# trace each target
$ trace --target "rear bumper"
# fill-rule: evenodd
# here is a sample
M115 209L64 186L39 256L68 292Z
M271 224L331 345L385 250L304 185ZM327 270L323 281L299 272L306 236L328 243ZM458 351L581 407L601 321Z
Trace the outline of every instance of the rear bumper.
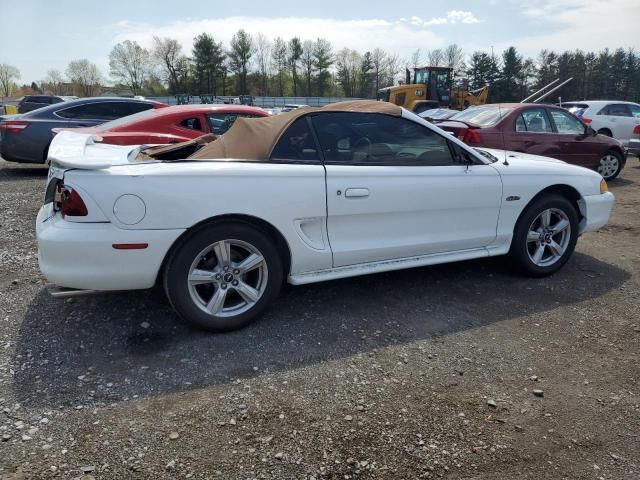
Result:
M184 230L123 230L110 223L79 223L64 221L58 213L51 217L52 211L50 205L45 205L39 211L36 222L36 230L38 245L38 258L41 271L50 282L63 287L79 289L100 290L125 290L150 288L154 285L164 258L173 243ZM118 243L148 243L148 248L136 250L115 250L112 245Z
M580 226L581 226L581 233L597 230L607 224L614 204L615 196L610 192L596 195L592 195L583 197L583 203L582 207L584 219Z

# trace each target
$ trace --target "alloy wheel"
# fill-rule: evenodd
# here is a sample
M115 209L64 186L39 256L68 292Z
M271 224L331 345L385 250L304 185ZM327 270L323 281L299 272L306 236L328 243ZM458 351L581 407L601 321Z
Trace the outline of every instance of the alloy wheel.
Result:
M615 155L611 154L606 154L600 159L597 170L602 176L606 179L610 178L616 174L619 168L619 159Z
M527 236L527 252L531 261L536 265L540 267L547 267L552 265L559 261L567 250L571 239L571 225L568 217L563 210L555 208L550 208L543 211L535 217L529 228Z
M244 241L231 239L219 241L203 249L196 257L189 268L187 280L189 293L194 303L207 314L219 317L230 317L242 314L255 306L264 293L268 282L268 269L266 260L259 250L254 246Z

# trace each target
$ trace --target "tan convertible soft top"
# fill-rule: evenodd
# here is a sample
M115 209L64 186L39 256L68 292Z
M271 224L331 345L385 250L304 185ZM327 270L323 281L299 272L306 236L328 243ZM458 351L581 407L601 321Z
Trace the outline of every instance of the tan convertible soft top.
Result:
M305 107L275 116L255 118L238 118L231 128L222 136L204 146L187 158L192 159L209 159L232 158L254 160L268 159L283 131L297 119L311 112L323 112L327 111L346 112L380 113L395 116L401 116L401 108L388 102L380 102L372 100L355 100L330 104L321 108Z

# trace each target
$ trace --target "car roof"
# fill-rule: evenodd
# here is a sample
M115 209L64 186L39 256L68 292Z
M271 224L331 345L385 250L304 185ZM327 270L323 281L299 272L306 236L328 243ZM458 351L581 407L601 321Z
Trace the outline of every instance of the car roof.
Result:
M166 115L172 115L187 112L201 112L199 111L210 112L223 111L237 113L265 113L265 110L259 107L255 107L243 105L223 104L188 104L186 105L176 105L158 109L156 113L156 117Z
M571 101L563 102L563 105L574 104L581 104L591 106L602 106L607 105L613 103L619 104L623 104L638 105L638 103L628 101L620 100L581 100L577 101Z
M34 117L56 111L62 109L67 109L75 106L96 103L102 103L121 102L125 101L129 103L157 104L161 104L161 102L146 100L135 99L126 97L88 97L84 98L76 99L54 104L40 108L24 114L24 116Z
M372 100L354 100L330 104L321 108L309 107L303 107L275 116L255 118L238 118L231 128L224 135L224 141L214 141L206 145L188 158L194 159L235 158L260 160L269 157L281 134L297 119L311 113L330 112L343 112L378 113L398 117L402 115L402 108L391 103ZM252 142L247 142L246 138L251 138Z

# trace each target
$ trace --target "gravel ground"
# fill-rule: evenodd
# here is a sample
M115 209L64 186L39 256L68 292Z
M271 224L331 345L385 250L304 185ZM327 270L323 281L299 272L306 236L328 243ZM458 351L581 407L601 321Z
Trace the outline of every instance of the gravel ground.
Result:
M640 300L637 294L640 275L640 163L633 157L620 177L609 186L618 198L610 226L580 238L576 254L561 272L547 279L525 279L511 273L507 260L490 259L286 288L274 308L259 322L239 332L222 335L204 334L179 325L160 291L97 295L67 300L50 298L38 269L33 223L43 194L46 170L40 167L15 166L0 160L0 479L93 478L350 479L354 478L539 479L640 479Z

